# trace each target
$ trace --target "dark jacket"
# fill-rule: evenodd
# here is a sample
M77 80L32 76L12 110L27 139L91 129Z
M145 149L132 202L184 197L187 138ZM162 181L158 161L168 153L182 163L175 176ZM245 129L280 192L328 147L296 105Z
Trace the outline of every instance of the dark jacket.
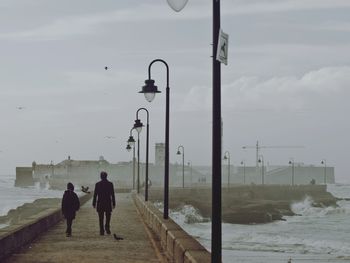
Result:
M78 211L80 207L80 204L79 199L75 192L74 192L71 190L66 190L64 193L62 200L62 206L61 204L62 210L62 212L65 218L69 218L74 219L75 217L76 211Z
M96 199L97 201L97 207L96 207L98 212L111 212L112 210L112 204L114 208L116 204L115 198L114 189L113 183L108 181L107 179L104 179L99 182L95 184L95 187L93 199L93 205L95 208L96 204Z

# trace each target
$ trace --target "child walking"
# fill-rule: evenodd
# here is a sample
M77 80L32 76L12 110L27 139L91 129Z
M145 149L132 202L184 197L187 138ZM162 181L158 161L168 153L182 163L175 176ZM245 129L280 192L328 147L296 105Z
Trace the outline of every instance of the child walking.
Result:
M67 227L66 232L66 236L69 237L72 235L72 222L74 218L75 220L76 211L78 211L80 207L80 203L78 197L74 191L74 186L70 181L67 185L67 189L64 193L62 200L62 212L64 216L66 219Z

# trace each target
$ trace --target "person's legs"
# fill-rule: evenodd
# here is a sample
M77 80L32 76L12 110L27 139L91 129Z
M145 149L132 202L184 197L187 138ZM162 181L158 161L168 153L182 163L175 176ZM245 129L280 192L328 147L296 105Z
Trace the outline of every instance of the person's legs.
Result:
M104 229L103 225L104 217L104 211L100 211L98 212L99 218L99 223L100 231L100 235L104 235Z
M106 220L105 229L107 234L111 234L110 230L110 226L111 212L106 212Z
M72 224L73 218L67 218L66 221L67 225L66 234L67 236L71 236L72 230Z

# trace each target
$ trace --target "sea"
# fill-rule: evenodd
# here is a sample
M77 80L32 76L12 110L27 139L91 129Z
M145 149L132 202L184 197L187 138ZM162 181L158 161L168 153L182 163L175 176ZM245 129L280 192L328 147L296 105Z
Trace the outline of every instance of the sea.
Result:
M330 262L350 262L350 201L342 200L337 202L338 207L328 207L320 208L312 207L312 200L309 196L302 201L292 204L292 210L300 216L285 216L286 221L277 221L265 224L245 225L222 223L222 252L223 262L262 263L313 262L317 263ZM39 187L39 185L23 188L14 187L15 176L0 176L0 216L6 215L9 210L40 198L61 198L64 191L51 190ZM175 221L186 231L193 236L205 247L210 251L211 247L211 224L210 220L202 217L194 207L187 205L178 210L170 211L169 216ZM327 185L327 190L337 197L342 198L350 198L350 185L338 184ZM7 226L3 224L0 228Z
M320 263L327 262L350 262L350 201L341 200L337 202L338 207L328 207L320 208L312 207L312 198L306 197L303 201L292 204L292 210L300 216L285 216L286 221L276 221L272 223L248 225L232 224L222 223L222 254L223 262L265 263L310 262ZM183 228L187 232L193 236L205 247L210 251L211 247L211 222L202 217L194 207L186 205L179 210L170 212L169 216ZM350 198L350 185L343 185L336 184L332 185L327 185L327 190L337 197L342 198Z

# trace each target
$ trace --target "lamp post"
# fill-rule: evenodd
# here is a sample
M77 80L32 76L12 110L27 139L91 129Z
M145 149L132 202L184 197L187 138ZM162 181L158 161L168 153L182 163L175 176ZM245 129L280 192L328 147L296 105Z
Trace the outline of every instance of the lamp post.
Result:
M146 142L146 165L145 192L145 201L148 201L148 182L149 160L149 113L147 109L145 108L139 108L136 113L136 119L134 124L134 128L140 133L142 129L143 125L141 121L139 120L138 115L139 111L144 110L147 114L147 119Z
M245 161L241 161L241 165L243 165L243 184L247 183L246 182L246 175L245 170L246 166Z
M132 130L134 130L134 128L131 128L130 133L129 139L127 141L127 148L126 146L127 151L130 151L131 149L131 145L133 149L133 189L135 189L135 141L132 135Z
M261 172L262 178L262 185L264 185L264 159L262 155L259 155L259 159L258 162L261 163L262 163L262 174Z
M177 155L181 155L180 148L182 149L182 188L184 188L184 177L185 179L184 174L184 146L180 145L179 147L178 145L177 154Z
M166 85L166 101L165 124L165 153L164 176L164 207L163 218L168 220L169 200L169 118L170 98L169 75L169 69L168 65L164 60L160 59L155 59L149 64L148 71L148 78L145 82L145 84L142 89L139 93L144 93L146 100L150 102L154 99L156 93L160 93L155 85L154 86L155 81L151 77L151 67L155 62L159 62L163 63L166 67L167 84Z
M226 151L224 155L224 159L223 157L224 160L228 160L228 189L230 186L230 152L228 151Z
M324 158L321 162L322 165L323 163L324 167L324 184L326 185L327 184L326 175L326 167L327 169L326 161Z
M221 159L222 155L221 120L221 64L216 58L220 28L220 0L213 0L212 33L213 37L212 54L212 105L213 103L212 112L212 118L213 122L212 131L212 213L211 250L212 254L211 258L212 262L221 262L222 260L222 209L221 205L222 201L222 194L221 192L222 182ZM175 11L179 11L184 7L188 0L167 0L169 4Z
M55 176L54 175L54 165L52 159L50 163L51 169L51 177Z
M192 175L193 177L192 170L192 162L190 161L188 161L188 165L190 168L190 183L192 188L192 182L193 180Z
M289 163L291 166L292 170L292 174L291 183L293 187L294 185L294 169L295 165L294 160L292 157L291 160L290 159Z

